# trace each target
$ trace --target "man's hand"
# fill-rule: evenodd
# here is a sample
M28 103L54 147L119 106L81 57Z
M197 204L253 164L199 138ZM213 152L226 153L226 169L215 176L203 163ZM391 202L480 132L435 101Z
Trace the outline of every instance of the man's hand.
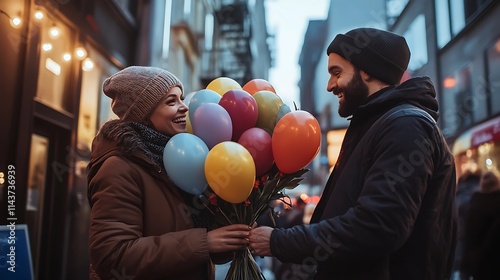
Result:
M271 256L270 243L270 239L271 233L273 230L273 228L265 226L261 226L263 227L258 227L251 230L250 233L249 240L250 238L250 246L254 253L259 256Z

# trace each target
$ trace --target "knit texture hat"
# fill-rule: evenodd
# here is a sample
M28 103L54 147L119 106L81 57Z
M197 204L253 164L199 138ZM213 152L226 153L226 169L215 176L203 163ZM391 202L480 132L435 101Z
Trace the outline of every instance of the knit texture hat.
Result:
M140 123L144 123L156 107L166 93L172 88L178 86L183 92L183 87L181 81L171 73L163 69L155 67L139 66L131 66L120 71L106 79L103 84L103 93L112 99L112 110L120 119Z
M336 36L327 49L327 55L334 52L350 62L355 66L381 81L390 85L398 84L407 68L410 57L410 50L404 37L390 32L372 28L358 28Z

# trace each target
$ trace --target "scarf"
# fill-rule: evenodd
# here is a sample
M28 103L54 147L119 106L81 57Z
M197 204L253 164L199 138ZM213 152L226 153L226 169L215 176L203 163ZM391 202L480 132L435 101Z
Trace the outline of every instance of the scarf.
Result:
M132 127L138 134L151 153L150 154L155 163L159 164L162 168L164 166L163 161L163 152L165 147L167 143L170 139L170 137L160 133L153 129L143 124L132 122L131 125Z

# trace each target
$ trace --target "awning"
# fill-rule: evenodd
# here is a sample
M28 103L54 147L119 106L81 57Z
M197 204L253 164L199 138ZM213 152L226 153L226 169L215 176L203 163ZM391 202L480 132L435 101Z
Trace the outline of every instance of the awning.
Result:
M472 148L476 147L484 143L500 141L500 116L483 123L472 129L471 144Z
M452 148L452 152L455 156L464 152L471 148L475 148L485 143L489 142L493 142L500 141L500 116L499 116L478 125L466 131L456 138L453 144Z

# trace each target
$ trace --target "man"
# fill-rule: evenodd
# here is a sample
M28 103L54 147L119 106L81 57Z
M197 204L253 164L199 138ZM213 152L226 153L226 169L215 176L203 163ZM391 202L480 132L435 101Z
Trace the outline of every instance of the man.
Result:
M259 227L250 231L250 246L257 255L272 255L284 262L302 263L317 267L316 279L437 279L442 280L450 277L456 234L456 219L453 209L456 183L453 157L436 123L438 107L435 90L429 78L421 77L410 79L399 85L410 58L410 52L405 39L397 34L370 28L359 28L336 36L327 49L329 78L327 90L339 97L339 116L351 118L337 163L327 182L320 201L313 215L310 225L301 225L286 229L275 229L268 227Z

